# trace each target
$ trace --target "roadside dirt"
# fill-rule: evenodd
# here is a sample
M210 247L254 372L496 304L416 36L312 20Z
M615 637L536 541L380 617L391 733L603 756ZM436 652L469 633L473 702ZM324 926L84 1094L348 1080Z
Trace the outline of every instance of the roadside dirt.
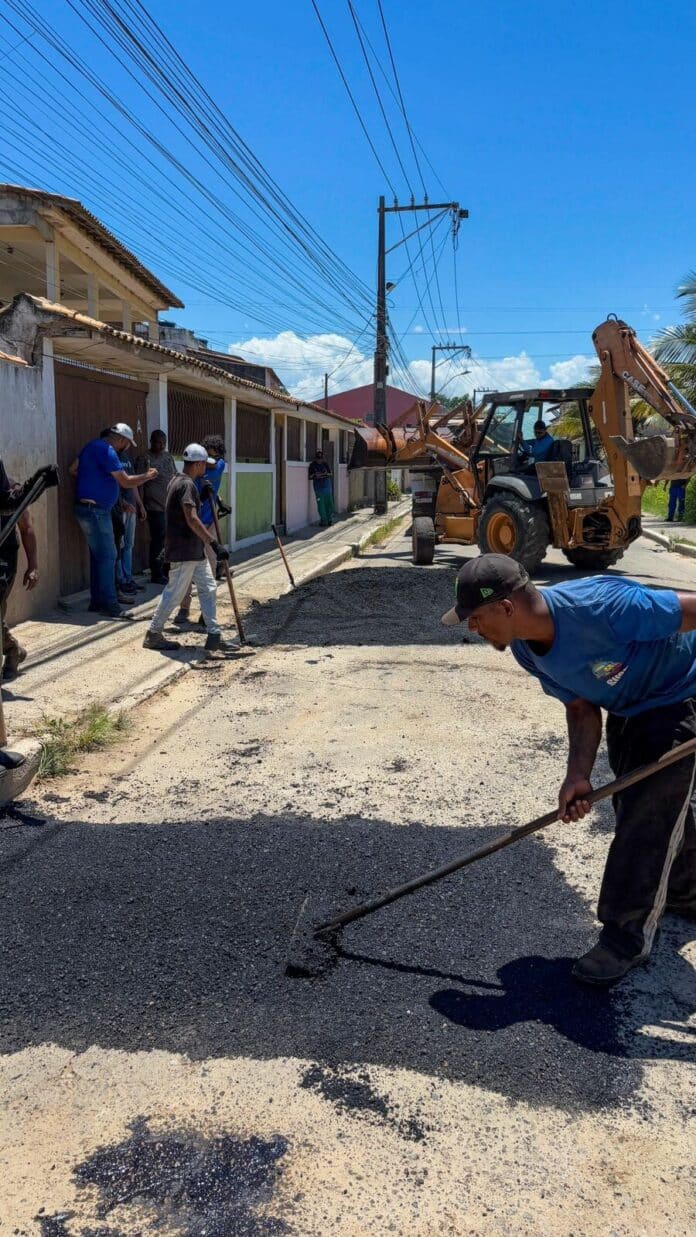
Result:
M564 762L564 715L505 657L437 621L453 595L453 562L413 571L401 532L382 549L273 603L252 606L247 624L260 643L254 657L195 670L138 711L136 728L121 747L86 759L79 774L47 786L34 802L52 818L45 830L13 829L0 835L4 881L0 933L9 963L1 1005L0 1083L7 1131L0 1154L0 1232L56 1237L116 1237L120 1235L356 1234L691 1234L696 1224L693 1171L693 932L684 920L666 919L654 962L612 995L585 994L568 980L569 960L594 939L593 908L611 828L610 809L596 810L588 827L552 829L346 931L339 968L318 983L288 979L283 970L290 933L304 896L339 906L435 865L552 806Z

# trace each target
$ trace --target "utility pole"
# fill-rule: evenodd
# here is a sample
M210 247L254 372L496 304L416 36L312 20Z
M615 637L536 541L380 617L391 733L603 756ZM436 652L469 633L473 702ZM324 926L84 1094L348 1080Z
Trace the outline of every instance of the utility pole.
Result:
M471 355L471 348L467 345L459 345L451 342L431 346L432 361L431 362L431 378L430 399L431 403L435 402L436 395L435 378L436 363L435 358L436 351L447 351L455 353L463 352L468 359Z
M387 388L389 344L387 329L387 314L386 299L387 291L393 286L386 283L386 254L403 244L423 228L430 225L430 220L421 225L390 248L386 250L386 215L391 213L414 212L450 211L455 232L462 219L468 218L468 210L461 209L458 202L438 203L429 203L426 196L422 204L417 204L412 200L409 205L400 206L396 200L392 206L386 207L384 195L379 197L378 212L378 250L376 324L376 342L374 358L374 426L387 426ZM375 513L382 514L387 511L387 480L386 469L375 473Z
M324 409L328 411L328 382L329 374L325 372L324 377L324 397L323 401L324 405Z
M388 343L386 325L386 256L385 199L383 195L379 197L378 216L378 257L377 280L376 341L374 359L374 425L387 425L387 393L386 388L388 373ZM380 469L375 473L375 493L374 510L376 514L386 513L388 504L387 493L387 471Z

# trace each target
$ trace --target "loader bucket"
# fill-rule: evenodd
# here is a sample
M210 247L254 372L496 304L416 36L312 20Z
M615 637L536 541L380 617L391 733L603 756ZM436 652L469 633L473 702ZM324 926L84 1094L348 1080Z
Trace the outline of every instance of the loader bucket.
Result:
M630 441L621 436L612 436L613 443L641 478L652 481L680 478L696 471L696 464L689 448L692 444L683 438L660 435L652 435L644 438L637 438Z
M365 468L383 468L392 463L397 451L404 445L406 438L403 430L399 428L387 432L370 426L355 427L353 449L348 466L349 470Z

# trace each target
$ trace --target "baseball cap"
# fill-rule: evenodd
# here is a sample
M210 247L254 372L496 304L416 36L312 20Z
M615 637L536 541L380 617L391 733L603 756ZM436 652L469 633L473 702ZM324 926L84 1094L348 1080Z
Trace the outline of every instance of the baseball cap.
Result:
M446 625L454 625L464 621L481 606L509 598L514 591L525 586L529 581L528 573L522 565L508 556L494 553L488 553L467 561L458 572L455 587L456 604L444 614L441 621Z
M125 438L133 444L135 443L135 438L132 429L125 423L117 423L110 427L110 432Z
M209 457L207 450L200 443L190 443L185 448L183 454L183 460L186 462L205 462L210 466L217 464L213 458Z

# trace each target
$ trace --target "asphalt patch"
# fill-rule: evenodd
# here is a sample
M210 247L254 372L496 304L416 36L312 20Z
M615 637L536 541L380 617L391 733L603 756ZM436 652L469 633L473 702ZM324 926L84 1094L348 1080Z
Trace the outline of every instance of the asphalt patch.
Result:
M200 1060L211 1057L298 1058L305 1061L385 1066L471 1084L520 1101L573 1111L614 1107L632 1101L641 1083L641 1059L687 1059L689 1047L655 1029L665 1021L683 1022L696 1001L692 971L681 952L691 925L667 917L654 962L602 999L570 986L570 959L588 948L596 931L590 907L564 880L547 845L533 837L343 929L339 965L323 978L309 981L284 977L292 932L304 897L320 888L339 904L349 886L374 894L499 836L501 827L399 825L348 814L324 824L289 812L155 825L71 823L39 836L42 842L16 853L16 834L0 838L0 940L9 959L0 996L0 1051L13 1052L49 1042L79 1053L94 1045L130 1052L160 1049Z
M390 1097L381 1093L375 1088L367 1071L363 1067L326 1066L315 1063L305 1071L299 1084L302 1088L316 1092L340 1110L354 1116L366 1116L395 1129L402 1137L415 1141L421 1141L425 1136L425 1127L417 1117L402 1118L396 1113L394 1104Z
M96 1191L96 1220L105 1219L115 1208L134 1207L139 1233L179 1232L189 1237L278 1237L292 1231L284 1219L266 1213L280 1176L280 1163L287 1150L287 1141L279 1136L271 1140L254 1137L243 1139L224 1133L207 1139L195 1131L181 1129L157 1133L150 1130L147 1119L141 1117L132 1123L130 1137L116 1144L100 1147L73 1171L78 1189ZM119 1231L111 1226L89 1227L69 1225L74 1213L63 1212L48 1216L36 1216L42 1237L120 1237Z

